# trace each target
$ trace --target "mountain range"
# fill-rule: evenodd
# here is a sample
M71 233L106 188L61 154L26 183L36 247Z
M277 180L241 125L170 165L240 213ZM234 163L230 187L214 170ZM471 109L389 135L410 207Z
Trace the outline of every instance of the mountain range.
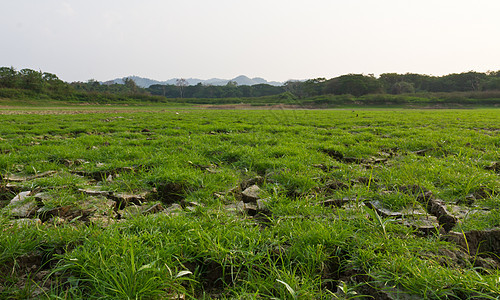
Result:
M188 83L188 85L196 85L200 83L204 85L210 85L219 86L226 85L229 81L236 82L238 86L245 85L267 84L275 86L282 86L283 82L269 81L259 77L251 78L241 75L232 79L224 79L214 78L206 80L199 79L195 78L189 78L185 79ZM178 79L179 78L175 78L164 81L160 81L142 77L136 76L127 76L129 77L118 78L104 82L102 84L123 84L123 80L126 78L133 79L137 86L144 88L157 84L164 85L175 85Z

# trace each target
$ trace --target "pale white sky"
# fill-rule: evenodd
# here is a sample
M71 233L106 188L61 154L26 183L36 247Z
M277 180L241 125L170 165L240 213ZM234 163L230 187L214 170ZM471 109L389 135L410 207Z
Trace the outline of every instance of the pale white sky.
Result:
M279 81L323 77L330 78L349 73L379 74L389 72L439 75L469 71L500 70L500 0L306 0L253 0L249 1L223 0L0 0L0 66L12 66L17 69L28 68L54 73L66 81L107 80L119 77L134 75L160 80L178 77L207 79L216 77L229 79L241 75Z

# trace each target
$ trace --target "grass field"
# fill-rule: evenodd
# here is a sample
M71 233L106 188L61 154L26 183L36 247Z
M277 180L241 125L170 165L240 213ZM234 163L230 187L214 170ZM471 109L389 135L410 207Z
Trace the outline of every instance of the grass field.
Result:
M423 299L497 299L500 294L500 109L451 110L218 110L109 107L105 109L47 108L42 110L0 109L0 275L0 299L44 298L51 299L199 299L222 298L251 299Z

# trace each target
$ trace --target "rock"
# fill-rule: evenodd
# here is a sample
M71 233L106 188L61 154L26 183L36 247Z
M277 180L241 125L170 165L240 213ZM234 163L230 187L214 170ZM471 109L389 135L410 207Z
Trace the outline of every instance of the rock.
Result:
M413 153L417 155L424 156L425 156L426 153L435 150L432 148L427 148L429 149L425 149L414 151Z
M251 216L255 216L257 214L258 210L256 203L244 203L244 210L247 215Z
M232 212L241 213L245 212L245 203L242 201L238 201L240 202L230 204L225 207L225 210L229 212Z
M455 226L458 221L457 218L450 214L447 210L442 200L435 199L431 191L425 190L415 185L400 188L400 191L405 192L409 192L413 194L417 194L417 200L424 206L428 213L436 217L441 227L447 232L451 230Z
M410 194L416 194L428 192L426 189L417 185L413 184L414 185L407 185L398 187L395 189L403 193Z
M431 214L437 217L437 219L439 223L447 233L449 231L456 225L457 221L457 220L454 216L449 213L443 203L437 199L433 200L435 201L429 201L427 205L427 211Z
M339 161L346 163L357 163L355 164L367 163L368 161L364 159L353 157L344 157Z
M136 205L132 205L125 207L117 212L118 213L118 217L121 218L127 219L138 215L142 214L142 210L140 206Z
M415 231L416 235L424 237L433 235L438 234L445 234L444 229L440 226L438 221L436 217L431 215L416 214L405 218L399 221L400 224L413 228L416 232Z
M180 204L174 203L164 210L164 213L168 215L176 215L180 214L183 210L182 206Z
M130 205L131 204L140 205L144 202L146 198L146 194L133 194L117 193L113 193L109 195L108 196L108 197L116 202L116 208L118 209L122 209Z
M164 210L163 205L162 207L161 203L157 203L151 206L147 209L143 211L144 216L145 215L150 214L154 214Z
M56 216L52 218L51 218L44 222L44 223L49 224L55 225L55 226L64 224L65 222L66 224L66 220L60 217Z
M128 218L139 215L145 215L157 213L164 210L162 205L160 204L162 203L156 203L152 205L148 203L145 204L139 205L137 205L133 204L124 208L124 209L118 211L118 215L122 218Z
M7 183L4 185L0 185L0 192L3 193L10 193L14 195L15 195L21 192L21 187L15 184L11 183ZM10 198L11 197L7 198L10 199Z
M489 166L485 167L486 170L491 170L496 172L500 172L500 161L496 161L496 162L491 163Z
M198 169L206 171L210 173L215 173L219 172L217 170L218 166L214 164L204 165L200 164L196 164L190 161L188 161L188 165L189 164L193 167Z
M42 221L44 222L48 220L52 217L59 217L61 218L67 216L72 207L73 206L69 205L67 206L59 207L51 209L45 209L44 207L38 210L38 214L39 214Z
M351 198L345 197L341 199L328 199L321 202L320 203L321 205L329 207L336 207L340 208L341 207L345 204L353 200L349 199Z
M313 164L313 167L318 168L325 172L328 172L333 169L340 169L340 167L338 166L333 166L321 164Z
M116 221L115 219L108 216L95 215L90 217L89 216L89 221L92 223L102 227L108 227L108 226L113 224L117 222Z
M325 185L325 188L329 190L335 190L346 189L350 187L346 184L340 181L336 180L329 180L331 181L327 181Z
M187 206L196 207L203 207L204 205L200 203L194 201L190 201L188 202L184 202Z
M101 196L91 196L86 199L86 201L78 205L83 209L92 210L93 210L98 214L114 215L114 211L116 210L116 203L114 200Z
M474 195L475 199L485 199L489 198L494 194L493 190L487 187L481 186L480 185L473 193L473 197Z
M41 220L37 218L33 219L27 218L22 218L20 219L11 220L10 223L10 224L20 226L26 226L41 225L42 223L42 221Z
M378 182L378 180L374 178L364 177L358 177L358 178L351 181L354 183L360 183L366 185L371 184L377 182Z
M261 189L256 185L253 185L247 188L241 193L243 202L247 203L251 202L255 202L260 198L259 195L261 193Z
M382 217L387 217L394 218L399 219L397 218L402 218L403 214L400 212L395 212L385 208L382 205L379 201L368 201L364 204L368 207L374 210Z
M20 218L25 218L29 217L35 213L38 208L37 200L33 197L31 197L31 191L26 191L20 193L13 198L10 202L4 209L10 211L10 215Z
M482 209L478 207L474 208L465 207L463 206L453 205L449 205L448 207L451 214L460 220L471 218L479 217L490 214L491 211L487 209Z
M78 189L79 192L89 195L94 196L100 195L103 196L108 196L113 193L109 191L104 191L92 189Z
M243 192L244 191L248 188L254 185L262 185L264 182L264 178L260 176L255 176L255 177L245 180L244 181L240 183L240 188Z
M257 209L260 211L269 211L268 207L267 205L270 200L271 199L267 198L265 199L261 199L257 200Z
M12 182L22 182L31 180L39 178L51 176L57 173L56 171L48 171L44 172L29 176L23 176L11 175L4 178L4 180Z

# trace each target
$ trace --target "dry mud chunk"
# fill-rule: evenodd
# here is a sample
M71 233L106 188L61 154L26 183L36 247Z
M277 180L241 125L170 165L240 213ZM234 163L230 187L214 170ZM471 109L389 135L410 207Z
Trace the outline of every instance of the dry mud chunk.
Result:
M435 199L431 191L427 191L415 185L404 188L400 188L401 191L405 190L415 194L418 192L417 199L426 209L428 213L436 217L441 227L447 232L451 230L455 226L458 221L457 218L450 214L447 210L443 202L439 199Z
M494 229L490 230L486 230L480 231L476 230L470 231L463 233L454 232L450 232L443 238L446 240L457 244L467 251L472 255L476 254L481 254L492 255L492 257L499 259L500 255L500 229Z
M457 219L452 215L448 212L446 208L442 202L436 199L436 200L432 201L432 200L428 202L427 207L428 212L433 215L437 217L439 223L447 233L449 231L457 224Z

